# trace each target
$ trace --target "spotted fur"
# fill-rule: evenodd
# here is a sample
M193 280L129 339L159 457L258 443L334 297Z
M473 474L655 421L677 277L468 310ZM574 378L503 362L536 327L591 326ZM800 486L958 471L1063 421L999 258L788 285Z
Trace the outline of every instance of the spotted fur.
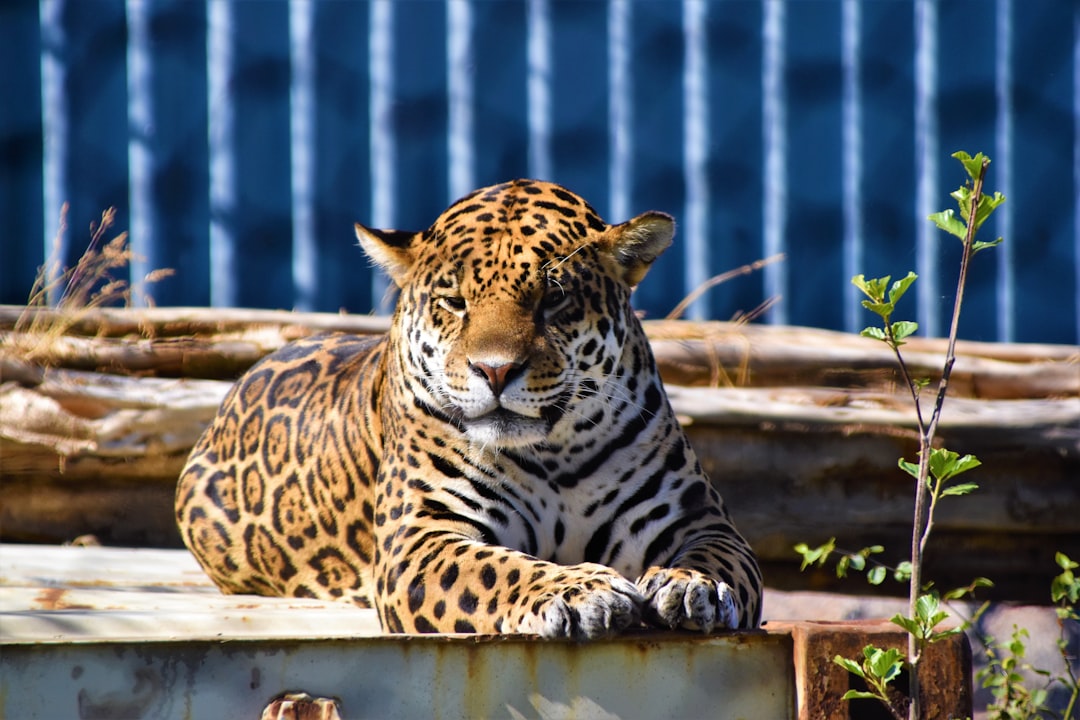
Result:
M517 181L475 191L446 210L428 230L417 233L356 228L365 252L387 271L401 291L390 332L379 339L330 333L292 343L257 364L236 384L192 453L178 483L176 513L184 540L223 592L337 599L375 608L388 632L537 633L546 637L597 638L639 623L703 630L756 627L759 623L761 578L754 555L731 521L719 494L709 482L668 404L646 337L629 303L632 291L675 232L671 217L651 211L619 225L608 225L579 197L549 182Z

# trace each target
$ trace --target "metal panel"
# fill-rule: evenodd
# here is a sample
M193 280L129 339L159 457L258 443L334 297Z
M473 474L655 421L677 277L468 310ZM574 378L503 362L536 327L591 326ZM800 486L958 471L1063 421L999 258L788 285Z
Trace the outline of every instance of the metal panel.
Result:
M791 718L794 704L793 644L790 634L757 632L710 636L640 632L596 643L546 642L523 637L425 636L381 636L374 613L344 604L295 599L219 595L186 551L1 545L0 550L0 717L161 718L256 717L271 698L286 690L339 698L345 718L616 717Z
M597 718L767 718L775 720L793 716L794 688L791 637L760 634L709 638L627 638L583 644L515 639L422 637L303 641L212 641L6 645L0 658L0 715L5 717L156 718L256 718L271 698L288 689L339 699L344 718L482 718L486 717Z

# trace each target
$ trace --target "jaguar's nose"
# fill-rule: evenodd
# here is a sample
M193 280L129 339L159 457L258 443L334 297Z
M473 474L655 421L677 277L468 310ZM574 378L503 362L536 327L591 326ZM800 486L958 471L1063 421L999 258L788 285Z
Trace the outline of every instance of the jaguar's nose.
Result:
M470 362L469 366L472 372L486 381L496 398L500 397L507 384L523 372L525 362L510 362L493 364L485 362Z

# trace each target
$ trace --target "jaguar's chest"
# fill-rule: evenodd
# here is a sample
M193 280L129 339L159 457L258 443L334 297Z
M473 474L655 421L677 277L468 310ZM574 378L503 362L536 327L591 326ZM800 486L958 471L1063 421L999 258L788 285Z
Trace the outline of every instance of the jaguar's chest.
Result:
M388 506L391 519L411 512L422 518L454 518L474 531L484 542L516 549L538 558L566 565L584 562L602 563L629 577L635 577L643 571L648 543L637 540L641 529L663 519L676 504L688 463L680 437L666 437L661 414L646 417L653 422L627 422L633 432L627 437L628 427L596 428L595 443L583 432L581 447L493 453L480 457L456 453L442 441L416 444L403 463L395 460L386 468L387 492L379 504Z

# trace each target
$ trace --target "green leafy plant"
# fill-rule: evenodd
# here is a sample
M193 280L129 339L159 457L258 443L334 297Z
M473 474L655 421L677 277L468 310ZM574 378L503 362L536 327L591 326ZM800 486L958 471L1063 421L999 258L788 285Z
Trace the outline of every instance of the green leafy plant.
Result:
M904 661L903 653L897 649L882 649L869 645L863 648L863 660L859 662L838 655L834 657L834 662L847 670L854 675L863 679L870 691L849 690L842 696L843 700L862 699L878 700L886 698L885 705L896 720L902 720L904 716L889 699L889 684L900 675L903 669Z
M970 180L950 195L957 203L959 213L950 209L929 216L930 221L962 242L962 252L944 364L928 414L923 405L923 393L931 384L929 379L916 377L911 374L901 351L907 339L919 330L917 322L894 319L898 304L918 277L912 272L894 282L891 276L869 279L860 274L851 281L866 296L861 305L879 317L882 325L865 328L862 335L885 343L895 355L903 382L913 401L919 446L917 463L900 457L898 466L915 480L915 504L910 559L892 569L870 558L883 550L877 545L857 551L837 551L834 539L814 549L802 543L794 549L803 556L803 568L824 563L834 551L840 553L836 574L842 577L850 570L866 571L871 584L883 583L890 570L897 580L908 583L909 608L907 615L898 614L891 620L908 633L907 661L909 680L908 718L921 718L919 664L927 645L963 631L961 627L936 629L949 615L941 608L941 595L923 580L923 559L938 502L944 497L965 495L978 489L976 482L957 482L958 476L979 466L979 459L935 446L935 439L955 360L956 341L970 261L975 254L1001 243L1001 238L986 243L975 239L980 226L1005 199L1000 193L985 195L982 188L990 159L981 153L973 157L962 151L953 155L962 165ZM838 657L834 661L865 680L868 691L850 691L845 697L872 697L882 702L895 717L903 717L887 689L903 668L903 655L898 651L866 646L862 663ZM990 582L980 577L971 586L946 593L945 600L963 596Z
M982 687L990 690L995 700L987 709L988 720L1028 720L1032 718L1059 718L1066 720L1072 719L1080 701L1080 681L1073 670L1067 644L1066 623L1080 621L1076 608L1080 597L1080 580L1074 572L1080 565L1059 551L1054 558L1062 572L1052 580L1050 594L1058 618L1059 632L1056 644L1065 669L1057 675L1047 670L1035 667L1026 660L1027 645L1030 635L1026 629L1014 627L1010 641L1003 645L988 637L983 637L988 663L976 676ZM1047 705L1051 690L1057 687L1064 688L1069 697L1063 713L1059 714ZM1042 677L1042 685L1034 688L1029 687L1028 675Z
M851 281L866 297L861 304L882 319L881 327L867 327L861 335L886 343L895 355L902 378L913 402L919 442L918 463L899 458L898 467L915 480L916 495L910 558L890 567L876 558L884 550L879 544L852 551L836 547L836 538L814 548L802 542L794 548L802 557L802 569L812 566L822 567L835 555L837 576L843 578L851 571L864 572L869 583L879 585L889 576L908 584L909 614L898 614L890 620L908 634L907 660L899 650L865 646L861 661L836 656L833 661L864 680L867 690L849 690L844 699L869 698L881 701L894 717L921 718L919 664L927 645L956 634L973 625L989 605L985 603L960 626L937 630L949 616L941 603L972 596L978 588L993 586L987 578L976 578L969 585L940 594L923 576L923 559L939 501L945 497L966 495L979 489L975 482L957 482L958 476L981 465L976 457L933 446L954 362L959 319L970 261L978 253L1001 243L1001 238L986 242L974 239L978 230L1005 198L999 193L985 194L982 187L990 160L984 155L958 152L953 155L962 165L970 180L950 195L957 203L959 212L947 210L928 216L939 228L961 240L963 248L945 360L929 414L924 412L923 395L931 380L912 376L900 349L918 329L917 322L893 319L899 302L918 277L912 272L894 282L890 276L868 279L858 274ZM1015 628L1011 641L1003 647L990 637L983 638L989 663L977 676L985 688L990 688L996 701L988 708L988 716L994 720L1021 718L1072 718L1080 700L1080 682L1072 668L1066 640L1066 623L1080 621L1076 608L1080 595L1080 580L1074 572L1080 565L1060 552L1055 558L1062 571L1052 582L1051 598L1056 607L1060 630L1057 646L1066 668L1059 676L1031 666L1025 659L1027 630ZM1060 684L1069 694L1064 715L1058 715L1045 705L1051 688ZM897 691L890 687L907 663L910 701L905 714ZM1025 672L1046 678L1043 687L1027 688Z

